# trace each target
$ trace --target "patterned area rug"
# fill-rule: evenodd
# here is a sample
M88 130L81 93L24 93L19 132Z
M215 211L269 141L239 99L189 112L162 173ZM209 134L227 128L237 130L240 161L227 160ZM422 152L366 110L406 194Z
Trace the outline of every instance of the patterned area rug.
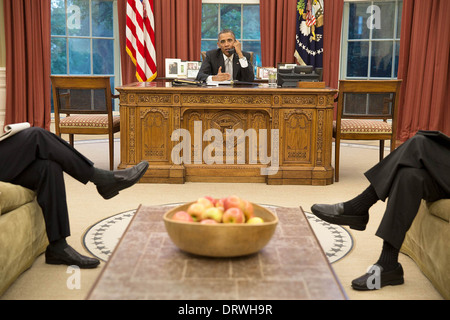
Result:
M130 210L112 216L100 221L89 228L85 233L82 239L84 247L94 256L106 262L112 253L134 215L137 210ZM333 263L345 257L351 250L353 246L353 240L351 234L344 228L340 226L327 223L319 219L309 212L304 212L320 243L330 262ZM172 204L169 206L178 206L182 204ZM271 206L265 205L269 210Z

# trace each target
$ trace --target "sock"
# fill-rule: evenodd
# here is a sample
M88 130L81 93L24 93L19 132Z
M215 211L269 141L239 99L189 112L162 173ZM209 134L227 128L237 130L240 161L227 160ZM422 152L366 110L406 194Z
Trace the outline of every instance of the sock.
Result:
M50 242L50 245L55 248L59 249L63 249L67 247L68 245L65 239L66 238L61 238L63 239L60 239Z
M368 214L369 208L379 200L374 188L370 184L369 187L358 196L344 203L344 210L346 215L363 215Z
M399 249L396 248L392 246L389 242L385 241L383 243L383 248L380 256L379 259L376 264L378 264L383 267L384 272L385 271L389 271L395 269L398 265L398 263Z
M94 173L90 181L97 185L103 185L111 183L115 183L115 180L113 171L111 171L100 169L94 167Z

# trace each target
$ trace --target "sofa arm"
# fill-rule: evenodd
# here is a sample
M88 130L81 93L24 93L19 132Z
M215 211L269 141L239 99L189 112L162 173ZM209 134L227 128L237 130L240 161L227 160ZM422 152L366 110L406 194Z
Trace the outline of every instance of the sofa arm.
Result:
M450 222L450 199L443 199L433 202L427 202L427 206L430 213L431 214L437 217L442 219L448 223Z
M26 188L20 186L5 182L0 182L0 215L5 214L21 206L34 200L35 198L35 192Z

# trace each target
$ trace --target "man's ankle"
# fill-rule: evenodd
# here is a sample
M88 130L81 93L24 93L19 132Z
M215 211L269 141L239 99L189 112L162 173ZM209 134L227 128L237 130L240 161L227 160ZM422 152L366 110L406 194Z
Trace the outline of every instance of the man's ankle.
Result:
M55 249L61 249L61 250L65 249L68 245L65 238L61 238L63 239L60 239L50 242L50 246Z

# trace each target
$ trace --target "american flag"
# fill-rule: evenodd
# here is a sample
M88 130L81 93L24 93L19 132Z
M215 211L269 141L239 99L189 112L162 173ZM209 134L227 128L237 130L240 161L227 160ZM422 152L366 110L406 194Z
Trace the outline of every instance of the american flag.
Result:
M156 69L156 58L154 22L153 0L127 0L126 39L126 49L136 67L136 78L141 82L151 81L155 79L157 74Z
M310 27L316 23L315 13L313 8L311 4L311 0L309 0L307 5L307 9L306 24L309 28Z
M315 15L314 15L310 12L308 12L307 16L306 25L309 27L313 26L316 22L316 20Z

